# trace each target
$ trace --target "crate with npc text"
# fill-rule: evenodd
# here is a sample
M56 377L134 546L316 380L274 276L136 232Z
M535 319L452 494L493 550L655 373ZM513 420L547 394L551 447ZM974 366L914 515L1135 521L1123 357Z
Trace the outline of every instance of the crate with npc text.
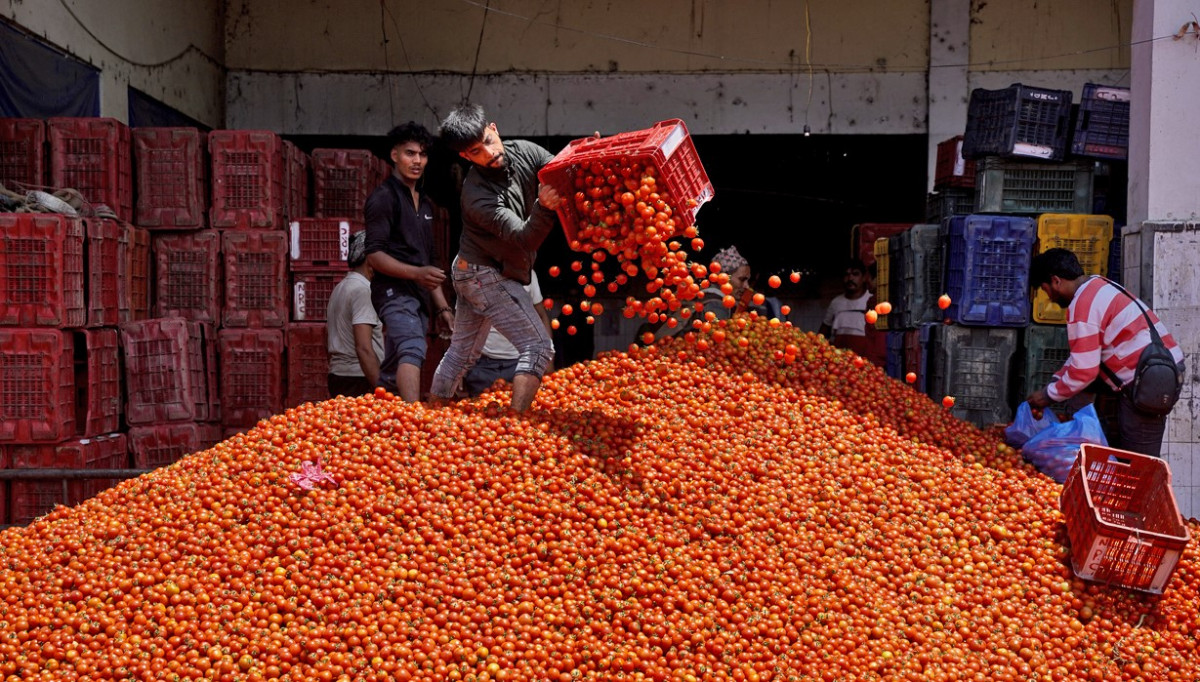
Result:
M47 132L50 167L50 187L77 189L87 206L94 211L102 205L108 206L119 220L130 222L133 217L133 184L131 154L131 133L127 125L113 118L73 118L60 117L47 119Z
M1055 213L1092 213L1094 162L1078 160L1061 163L1024 162L996 157L986 157L980 161L977 176L975 210L981 213L1005 213L1028 214Z
M223 329L218 332L219 361L222 375L221 396L222 427L252 427L260 420L282 412L284 408L284 355L285 341L283 329Z
M344 218L301 218L290 223L290 248L289 253L290 267L293 272L310 270L349 269L347 264L350 236L365 229L363 222Z
M180 318L154 318L120 325L120 330L126 392L125 419L129 425L153 424L172 421L208 421L215 411L212 384L215 378L215 353L209 353L207 347L213 338L211 325Z
M654 167L657 192L674 208L673 219L680 234L695 223L696 215L702 206L713 197L714 189L701 163L685 123L678 118L659 122L647 129L625 132L603 138L589 137L573 140L538 172L539 181L555 188L564 199L557 211L569 245L580 239L590 239L587 216L581 216L575 202L571 199L582 187L583 170L609 162L619 161L623 167Z
M128 434L129 448L134 467L140 469L155 468L171 464L186 456L207 448L219 440L220 434L218 425L192 422L180 422L154 425L130 427Z
M207 134L197 128L185 127L137 127L132 132L136 196L135 223L141 227L153 230L192 230L205 228L207 221L208 185Z
M1128 158L1131 89L1127 88L1086 83L1083 88L1070 149L1074 155L1099 158L1123 160Z
M387 176L380 176L381 168L377 157L369 151L356 149L331 149L319 148L312 151L313 187L313 216L320 218L347 218L362 222L365 202L375 188L381 184Z
M1010 369L1016 352L1018 330L1009 328L983 327L967 327L943 324L930 326L929 354L926 393L937 402L947 395L955 399L951 412L955 416L981 427L1011 423L1012 410L1009 404Z
M282 231L225 231L222 235L224 298L222 314L222 327L283 327L288 320L288 233Z
M0 325L11 326L83 327L87 320L85 297L84 225L81 219L55 214L29 213L0 213Z
M119 283L120 269L120 239L123 227L117 221L105 218L85 218L84 222L85 230L85 263L86 277L85 281L87 316L86 327L116 326L119 322L120 296L121 288Z
M155 266L156 291L154 315L158 317L179 317L199 321L219 323L222 308L223 276L220 259L221 239L217 230L201 230L187 233L155 234L153 240Z
M851 232L851 247L850 258L857 258L863 262L864 266L869 268L875 261L875 255L874 246L877 239L896 235L912 227L913 223L861 223L852 225ZM842 268L839 264L839 273Z
M290 221L309 215L309 178L311 163L310 156L293 143L285 140L283 146L284 172L283 176L284 216L285 221Z
M1029 271L1035 235L1035 224L1033 218L999 215L954 216L942 226L946 265L945 288L952 302L945 313L950 320L964 325L1019 327L1026 326L1030 318Z
M120 323L146 319L150 316L150 302L151 232L122 222L119 239L118 319Z
M889 300L891 283L890 272L890 255L888 237L880 237L875 240L873 247L873 263L876 267L875 278L875 296L876 306L880 302ZM874 324L875 328L879 330L888 330L888 315L878 315Z
M927 194L925 220L929 223L940 223L953 215L967 215L975 213L975 192L973 188L947 187Z
M1053 248L1065 248L1076 254L1085 275L1108 275L1109 249L1113 233L1113 218L1105 215L1071 214L1047 214L1039 215L1037 222L1037 254ZM1052 302L1044 291L1038 290L1034 296L1032 304L1032 318L1034 322L1044 324L1066 324L1066 311L1057 304Z
M943 317L942 311L937 307L937 300L943 292L943 249L939 224L920 224L901 234L900 259L903 264L903 290L904 308L900 314L900 328L911 329L927 322L939 322Z
M348 271L338 268L319 270L309 270L292 273L292 322L321 322L326 320L328 304L334 288L345 278Z
M1060 493L1060 508L1065 518L1072 569L1081 579L1157 594L1164 592L1190 540L1190 532L1180 513L1172 488L1171 472L1168 463L1162 459L1084 442Z
M26 118L0 118L0 183L5 189L20 194L32 189L40 189L46 184L45 141L45 126L42 120Z
M0 374L3 378L4 389L0 393L0 443L56 442L77 435L76 413L75 338L73 333L57 329L33 328L0 328Z
M1031 158L1052 161L1065 159L1070 131L1072 92L1065 90L1056 90L1014 84L1009 87L996 90L974 89L970 96L962 152L964 159L976 159L991 155Z
M306 402L319 402L329 399L328 384L329 358L326 343L326 325L322 323L294 323L288 325L286 337L287 358L286 393L285 407L289 408L298 406Z
M283 140L273 132L249 130L219 130L209 133L208 139L211 167L211 201L209 215L209 227L242 230L282 230L286 224L284 219L285 203L284 191L285 165Z
M76 353L75 368L76 390L78 394L76 420L79 426L79 436L90 437L119 431L121 427L121 402L122 398L119 336L116 329L87 329L75 337L75 349L83 348L84 354Z
M909 374L915 375L912 384L918 392L925 393L927 389L928 371L928 351L932 328L939 325L933 323L922 323L917 328L904 330L904 365L903 370L906 381Z
M962 152L963 142L963 136L959 135L943 141L937 145L934 187L940 189L953 187L958 188L975 188L976 161L964 159Z
M12 469L65 469L88 470L127 469L130 464L126 434L115 433L90 438L76 439L50 444L3 446ZM44 479L23 479L11 481L6 499L0 499L0 508L9 508L8 522L17 525L28 524L49 512L59 505L73 506L118 483L120 479L106 478L86 478L68 479L49 477ZM0 498L4 497L5 490L0 486Z
M896 379L902 379L904 374L905 348L905 332L900 330L886 331L886 340L885 373L890 377Z

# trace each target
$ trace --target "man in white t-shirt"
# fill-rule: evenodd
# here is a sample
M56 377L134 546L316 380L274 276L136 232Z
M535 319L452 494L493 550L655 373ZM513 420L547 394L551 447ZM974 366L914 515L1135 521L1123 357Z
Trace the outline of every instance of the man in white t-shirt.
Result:
M861 260L854 258L848 262L843 275L844 293L834 298L829 305L819 333L829 339L837 347L851 350L882 367L886 361L886 337L876 333L874 326L866 324L865 313L875 305L871 290L869 272Z
M365 246L366 232L359 232L351 236L348 254L348 263L351 270L332 292L327 306L327 348L329 355L329 373L327 377L330 396L358 396L373 392L379 378L380 364L384 355L382 326L371 300L371 281L375 272L366 261Z
M493 385L498 378L512 382L520 354L507 338L493 327L489 331L479 359L463 378L463 388L471 398L477 396ZM533 305L534 310L549 332L550 322L542 303L543 299L536 273L531 271L530 284L525 286ZM547 368L547 373L552 370L552 366Z

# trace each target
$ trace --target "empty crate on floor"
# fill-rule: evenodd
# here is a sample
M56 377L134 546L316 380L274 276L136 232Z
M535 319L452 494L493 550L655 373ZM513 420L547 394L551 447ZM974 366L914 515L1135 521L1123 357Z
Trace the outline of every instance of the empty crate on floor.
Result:
M85 202L94 208L103 205L108 206L119 219L128 222L133 219L133 188L130 129L118 120L110 118L52 118L47 121L47 133L50 162L50 187L77 189Z
M282 327L288 320L288 234L283 231L225 231L222 235L222 250L224 266L224 301L222 324L227 327Z
M286 407L294 407L306 402L318 402L329 399L327 374L329 367L326 339L326 325L321 323L294 323L288 325L286 339L287 359L286 394Z
M115 433L91 438L75 439L49 444L3 446L4 457L13 469L69 469L96 470L128 468L128 454L126 434ZM10 481L7 488L0 486L0 509L8 508L7 519L11 524L27 524L51 511L58 505L75 505L120 481L112 478L91 478L65 479L48 476L47 478L19 479Z
M212 191L209 226L215 228L238 229L282 229L285 223L284 212L284 188L285 166L283 140L273 132L246 130L219 130L209 133L208 143L211 160L211 181Z
M54 214L10 213L0 215L0 324L18 326L80 327L88 320L85 302L84 225L81 219Z
M1047 160L1062 160L1066 155L1072 97L1072 92L1013 84L1007 88L995 90L974 89L970 97L962 153L965 158L975 159L988 155L1026 157Z
M1017 329L968 327L949 325L934 325L930 327L929 370L927 393L936 401L947 395L955 397L955 403L951 411L955 416L983 427L1011 422L1012 412L1008 402L1010 369L1017 346Z
M15 118L0 118L0 184L10 191L21 193L27 190L40 188L46 184L45 153L45 125L41 119Z
M953 216L943 227L946 262L946 291L952 302L946 313L948 318L961 324L987 326L1023 326L1029 322L1030 301L1028 277L1036 224L1031 218L999 215Z
M253 427L259 420L284 411L284 332L280 329L222 329L219 333L219 351L221 371L221 383L222 425L226 427Z
M149 424L172 421L215 421L219 415L215 338L210 325L180 318L155 318L121 325L120 329L125 371L126 399L126 420L130 425Z
M203 228L206 224L206 208L208 199L206 146L207 141L205 132L189 127L140 127L133 130L134 164L137 191L136 222L139 226L157 230L186 230Z
M1044 214L1038 217L1037 228L1038 254L1053 248L1065 248L1076 254L1085 275L1106 275L1109 261L1109 247L1112 240L1113 218L1103 215L1059 214ZM1033 300L1032 317L1034 322L1045 324L1066 324L1066 311L1051 301L1045 292L1038 290Z
M134 467L139 469L154 468L171 464L188 455L208 448L221 440L221 426L213 423L179 422L145 426L135 426L130 428L128 434L129 448Z
M171 234L158 234L154 236L155 275L156 279L155 316L160 317L181 317L197 321L220 323L222 307L222 275L220 256L221 240L217 230L201 230L195 232Z

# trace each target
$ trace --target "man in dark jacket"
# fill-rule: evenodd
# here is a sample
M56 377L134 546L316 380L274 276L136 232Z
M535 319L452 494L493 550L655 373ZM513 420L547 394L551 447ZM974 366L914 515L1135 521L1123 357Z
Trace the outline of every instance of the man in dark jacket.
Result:
M385 330L385 357L379 369L379 384L409 402L419 401L421 372L427 349L426 339L430 318L436 315L448 326L453 324L453 315L441 287L447 275L433 263L433 204L419 187L432 137L423 126L410 122L393 128L387 136L394 171L369 197L364 207L367 261L375 273L371 285L372 301Z
M430 391L435 398L447 399L453 396L465 374L478 359L490 328L494 326L520 352L513 381L512 407L519 412L529 409L554 354L551 337L536 313L524 285L530 284L530 274L538 248L557 222L554 211L562 199L554 189L538 182L537 173L553 156L540 146L524 140L502 141L495 123L488 121L481 106L468 104L451 111L439 129L444 143L473 165L464 180L461 198L463 228L458 253L451 267L451 277L457 296L452 340L436 371Z

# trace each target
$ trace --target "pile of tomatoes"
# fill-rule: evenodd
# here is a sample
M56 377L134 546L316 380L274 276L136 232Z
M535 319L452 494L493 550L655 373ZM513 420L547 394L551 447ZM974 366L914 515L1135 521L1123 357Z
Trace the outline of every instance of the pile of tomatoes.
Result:
M645 278L646 299L631 296L626 309L643 317L666 317L697 297L708 284L707 267L688 262L687 248L698 251L703 248L696 226L681 219L679 201L685 210L695 209L696 199L673 198L667 188L659 186L659 170L654 164L615 157L610 159L582 164L575 175L573 205L578 221L577 232L570 245L572 249L592 254L591 272L578 275L586 296L594 296L596 285L604 283L606 277L600 265L612 256L620 268L608 285L609 292L614 292L632 278Z
M386 394L303 405L200 453L21 528L0 532L0 680L197 679L232 680L1189 680L1199 679L1200 561L1190 545L1162 597L1084 583L1070 574L1056 484L1030 470L1013 451L854 355L784 325L739 316L650 346L605 356L549 374L531 413L512 414L505 389L443 408L404 403ZM307 460L335 479L306 491L292 479Z

